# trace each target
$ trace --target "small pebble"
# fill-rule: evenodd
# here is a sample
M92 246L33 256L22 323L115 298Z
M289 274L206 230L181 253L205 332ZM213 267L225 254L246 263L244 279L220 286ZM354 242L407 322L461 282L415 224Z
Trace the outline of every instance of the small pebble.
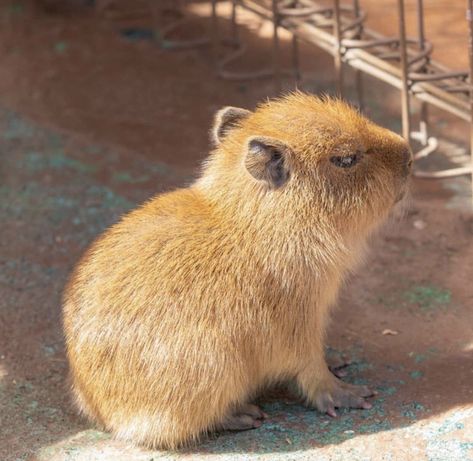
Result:
M422 230L426 228L426 224L425 221L421 220L422 219L418 219L413 222L414 229L415 228L419 230Z

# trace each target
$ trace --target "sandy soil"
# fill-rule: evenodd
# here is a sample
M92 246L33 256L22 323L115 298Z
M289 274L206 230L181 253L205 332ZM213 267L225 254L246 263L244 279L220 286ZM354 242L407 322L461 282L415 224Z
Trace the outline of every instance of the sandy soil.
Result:
M72 1L67 8L51 2L4 1L0 3L0 222L0 459L163 459L229 456L240 459L267 455L272 459L349 459L404 459L403 454L416 451L418 459L473 459L473 243L473 215L466 199L469 185L463 180L436 182L414 181L411 204L405 216L395 218L372 243L371 257L345 288L330 331L330 353L344 352L353 359L348 379L367 382L380 392L373 410L344 412L337 421L300 407L283 394L266 395L261 402L271 418L261 430L212 438L196 450L179 454L145 453L114 442L76 415L69 398L66 379L67 371L60 322L60 295L69 270L93 238L122 213L157 192L189 183L209 147L208 132L214 111L225 104L253 108L257 101L275 93L272 81L228 82L214 77L209 47L174 52L161 48L155 41L130 33L130 29L162 28L172 20L172 13L154 3L154 20L149 3L141 0L104 8L100 13ZM333 87L331 61L323 53L303 46L305 77L301 86L312 91L330 91ZM397 93L370 81L368 97L371 116L384 125L399 130ZM245 62L249 67L269 63L269 39L258 35L259 25L253 22L243 33L251 46ZM465 126L451 123L444 114L433 113L436 128L449 134L450 141L466 139ZM196 15L182 36L197 36L208 32L209 20ZM432 30L439 31L446 2L437 1L430 6L437 11ZM449 2L448 21L461 24L461 6ZM461 46L461 26L448 32L449 46ZM447 49L440 47L439 57L451 55ZM222 31L228 33L228 22L221 20ZM428 162L444 162L442 155ZM428 437L419 428L433 430ZM283 42L286 57L289 43ZM447 154L455 149L448 143Z

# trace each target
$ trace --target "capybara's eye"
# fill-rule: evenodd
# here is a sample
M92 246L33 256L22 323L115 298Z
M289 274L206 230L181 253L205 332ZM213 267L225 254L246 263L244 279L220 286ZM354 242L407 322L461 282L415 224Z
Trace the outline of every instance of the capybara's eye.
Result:
M359 161L359 157L356 153L352 155L348 156L332 156L330 159L331 162L338 167L343 168L348 168L354 166Z

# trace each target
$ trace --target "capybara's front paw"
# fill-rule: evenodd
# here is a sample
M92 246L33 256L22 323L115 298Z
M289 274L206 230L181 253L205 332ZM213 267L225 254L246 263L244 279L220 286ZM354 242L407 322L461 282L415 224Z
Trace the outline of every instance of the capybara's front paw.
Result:
M375 392L364 386L353 385L342 381L334 376L326 383L319 388L312 400L313 405L320 411L333 417L337 416L335 408L351 408L370 409L372 405L364 399L375 395Z

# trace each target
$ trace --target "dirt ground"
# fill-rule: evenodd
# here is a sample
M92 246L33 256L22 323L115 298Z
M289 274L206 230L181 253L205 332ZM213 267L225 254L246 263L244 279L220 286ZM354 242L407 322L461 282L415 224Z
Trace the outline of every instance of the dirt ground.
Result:
M60 297L68 272L94 237L126 211L156 193L189 183L209 148L208 132L214 111L227 104L250 108L275 92L272 81L230 82L215 78L209 47L171 52L147 35L149 30L159 31L174 18L162 2L117 2L98 11L71 0L67 6L52 1L34 2L0 1L0 393L0 460L83 460L234 459L400 460L408 459L436 461L473 459L473 215L468 193L470 186L466 178L444 181L414 180L410 206L404 216L396 216L372 242L371 254L364 266L346 285L329 334L330 354L346 353L352 360L347 380L367 383L379 391L371 411L344 411L336 420L304 408L279 391L263 396L260 402L270 419L258 430L212 437L195 449L174 453L148 452L115 441L76 415L67 390L67 366L60 323ZM436 56L456 66L466 64L462 38L463 2L447 2L432 2L432 33L441 38L443 20L453 24ZM441 153L426 161L426 166L464 160L468 127L434 111L432 115L436 130L447 135ZM370 117L399 132L399 97L395 91L368 79L367 95ZM333 90L331 59L318 50L304 46L302 52L305 74L300 87L316 92ZM245 66L261 66L269 56L270 42L256 21L245 18L244 35L250 45ZM193 4L190 27L177 33L185 37L208 33L209 20ZM378 19L392 28L392 19L378 8ZM228 33L228 21L221 19L222 33ZM286 56L290 43L282 40Z

